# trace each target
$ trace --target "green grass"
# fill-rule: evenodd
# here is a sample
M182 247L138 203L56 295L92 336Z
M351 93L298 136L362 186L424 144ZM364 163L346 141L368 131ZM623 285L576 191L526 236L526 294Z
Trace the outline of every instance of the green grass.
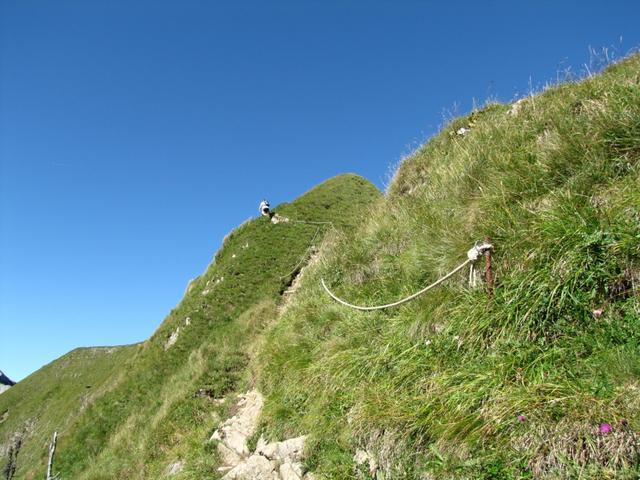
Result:
M218 478L215 448L205 440L229 413L234 393L258 386L267 397L258 433L274 441L308 433L307 466L321 479L369 478L368 468L354 465L354 451L365 448L378 459L377 479L637 478L640 473L640 170L640 56L632 56L583 81L555 86L522 101L515 115L510 105L491 104L451 123L401 164L384 198L366 181L350 174L332 179L276 211L292 219L333 223L334 227L293 222L274 225L262 217L245 223L229 235L214 260L146 343L120 350L118 361L83 364L84 375L100 377L100 392L78 415L81 387L52 386L51 377L39 372L0 396L0 410L9 408L9 418L0 424L1 445L28 419L34 419L38 435L27 433L16 478L42 478L47 439L53 428L61 432L56 468L62 479L124 479L163 478L167 465L180 459L186 466L174 479ZM491 299L483 287L470 291L464 272L408 304L384 311L358 312L334 303L319 286L322 277L339 296L363 305L392 302L423 287L460 264L474 241L490 236L494 244L495 291ZM309 256L311 242L321 249L318 261L309 266L285 308L281 297ZM180 327L179 338L168 350L167 340ZM604 421L613 427L610 433L598 432ZM465 137L454 133L462 126L471 128ZM41 396L19 403L35 390Z
M513 116L508 105L491 104L451 123L400 165L386 197L359 229L334 236L323 248L322 261L309 270L292 305L270 331L260 357L263 368L260 385L267 395L262 430L274 439L309 432L313 446L308 464L323 478L355 478L356 471L352 458L356 448L368 449L377 456L383 478L636 478L640 472L640 303L638 297L640 267L640 56L632 56L591 79L552 87L522 102L519 113ZM461 263L473 242L487 236L495 242L496 289L491 300L483 289L469 290L463 273L404 307L378 312L359 312L340 306L327 297L319 285L322 276L339 296L361 305L388 303L421 288ZM613 426L612 434L599 434L597 426L605 421ZM454 134L459 127L472 125L465 137ZM605 314L596 319L591 312L602 306Z
M14 433L24 437L17 459L21 471L24 466L46 465L49 443L55 431L64 434L74 428L77 416L84 411L122 378L123 373L119 368L134 355L139 345L128 346L81 348L72 351L34 373L0 396L0 424L0 465L3 469L8 450L14 443Z
M69 405L70 410L60 409L61 415L74 416L73 426L65 429L58 425L58 419L42 412L44 400L26 409L52 431L56 428L61 432L55 466L62 479L110 479L161 478L167 466L178 459L186 462L183 471L172 479L216 477L216 456L206 441L228 411L229 403L220 405L213 400L247 388L255 381L248 367L255 348L256 335L278 315L276 306L308 252L311 240L321 241L327 232L352 229L362 211L381 195L372 184L355 175L341 175L323 183L291 203L278 206L276 212L291 219L289 223L272 224L264 217L246 222L228 235L212 263L201 276L192 283L182 301L167 317L152 337L137 348L134 355L121 361L118 368L126 374L76 417L76 409ZM16 478L34 478L43 476L46 461L24 461L19 457ZM11 398L6 403L14 406L26 393L21 382L10 390ZM28 435L24 444L46 455L45 445ZM181 331L174 345L165 350L168 337L179 327ZM292 222L293 220L332 222L333 226L309 224ZM13 429L0 425L0 439L12 435ZM201 389L207 395L195 395Z

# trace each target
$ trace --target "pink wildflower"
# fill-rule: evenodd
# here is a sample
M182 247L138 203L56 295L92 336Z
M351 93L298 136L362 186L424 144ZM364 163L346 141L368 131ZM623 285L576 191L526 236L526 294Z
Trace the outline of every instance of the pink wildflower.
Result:
M520 423L524 423L526 419L525 415L520 415L517 417L517 421Z
M603 315L604 311L604 307L599 307L601 308L594 309L592 312L592 314L595 319L599 319Z
M605 434L611 433L612 432L612 428L610 424L605 422L606 423L601 423L599 426L599 432Z

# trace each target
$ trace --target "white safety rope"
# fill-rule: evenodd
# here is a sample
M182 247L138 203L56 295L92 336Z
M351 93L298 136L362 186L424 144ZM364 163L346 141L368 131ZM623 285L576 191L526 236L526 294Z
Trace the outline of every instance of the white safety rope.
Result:
M373 306L360 306L352 304L336 296L326 285L322 278L321 283L325 291L336 301L341 304L351 308L363 311L379 310L401 305L419 296L440 284L462 269L468 264L471 264L474 279L473 286L475 286L475 277L474 264L484 252L492 248L491 244L485 242L481 243L477 242L467 253L467 260L458 266L450 272L433 283L419 291L405 298L395 302L383 305ZM470 274L470 285L472 276Z
M297 272L302 264L307 258L313 247L315 247L314 242L323 227L319 226L311 239L309 245L302 255L298 262L293 269L288 274L280 276L280 279L287 278Z
M271 223L275 224L282 223L293 223L313 225L329 225L333 227L333 222L327 221L310 221L291 219L290 218L281 216L276 213L271 217Z
M307 258L309 254L314 246L314 243L320 232L323 228L323 225L329 225L330 227L335 229L333 222L328 221L324 222L316 221L311 221L297 220L295 219L291 220L287 218L286 220L287 222L313 225L318 225L314 234L310 242L308 247L302 255L299 261L290 273L279 277L281 279L289 277L297 271L302 264Z
M290 221L293 223L297 223L315 225L332 225L333 227L333 222L327 221L308 221L292 219Z
M492 248L491 244L484 242L476 242L474 246L467 253L468 260L470 261L469 282L469 288L476 288L477 284L477 278L475 266L475 263L482 254Z

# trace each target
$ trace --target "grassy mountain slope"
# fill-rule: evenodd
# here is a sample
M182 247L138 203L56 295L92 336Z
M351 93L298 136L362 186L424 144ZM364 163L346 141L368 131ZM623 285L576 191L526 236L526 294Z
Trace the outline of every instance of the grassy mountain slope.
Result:
M65 356L0 396L0 445L29 422L15 478L43 478L47 439L55 428L61 432L56 467L62 479L165 478L169 463L184 462L175 480L216 478L216 451L205 439L230 412L232 393L258 386L267 397L258 434L276 440L309 433L307 466L320 478L512 479L517 478L637 478L640 473L640 165L640 56L633 56L582 82L557 86L512 105L492 104L452 123L402 163L384 199L367 181L349 174L331 179L276 211L281 215L314 223L270 223L265 217L248 221L230 234L203 275L191 283L184 298L147 342L94 358L64 363ZM461 264L474 241L489 236L494 242L495 291L490 298L484 288L469 289L465 270L409 304L385 311L359 312L337 304L321 289L321 277L343 298L365 305L391 302L417 290ZM318 261L309 266L284 308L283 295L309 255L311 244L320 247ZM45 370L53 367L79 374L82 382L56 381ZM357 450L366 450L376 464L357 466L352 458ZM91 402L83 401L82 384L92 384Z
M262 367L260 387L267 396L261 432L274 439L311 433L309 466L321 478L371 478L369 467L357 469L352 456L357 449L368 450L377 462L376 478L492 478L638 478L640 471L640 187L640 56L635 55L608 68L600 75L580 82L556 86L511 106L492 104L452 123L400 165L387 196L356 230L335 235L324 245L320 262L309 268L291 305L271 329L257 363ZM400 308L371 312L353 311L332 301L319 286L321 277L341 296L361 306L391 302L417 290L446 273L466 259L466 250L488 235L493 240L496 289L492 299L482 288L468 289L466 271ZM470 129L464 136L456 133L461 126Z
M138 346L80 348L70 352L44 367L20 382L0 396L0 466L4 468L5 458L18 437L22 437L21 447L17 455L17 465L44 465L46 461L48 443L56 430L63 433L73 428L77 415L85 410L95 399L100 397L119 380L122 374L121 366L134 354Z
M180 304L172 310L152 337L138 347L133 355L121 362L118 369L126 372L115 385L80 413L70 428L64 429L44 412L37 415L51 429L58 428L61 432L55 466L62 479L107 479L162 478L168 464L180 460L185 463L182 471L172 479L215 477L216 455L206 441L228 410L229 404L214 401L232 392L249 388L254 381L252 373L246 369L254 348L253 339L269 319L275 319L282 294L290 284L308 255L310 244L320 242L328 231L347 231L357 223L363 210L380 197L380 193L372 184L355 175L341 175L319 185L291 203L281 205L275 210L279 215L289 218L291 222L274 224L264 217L248 221L228 235L214 260L204 273L190 284ZM23 462L19 457L16 478L43 478L45 462ZM23 394L22 382L12 388L12 401L19 401ZM0 438L12 433L0 424ZM327 224L300 223L295 220L307 222L332 222L333 227ZM35 414L41 408L32 404L31 411ZM36 441L35 437L26 437L25 443ZM60 407L60 415L71 414ZM78 410L70 404L73 413Z

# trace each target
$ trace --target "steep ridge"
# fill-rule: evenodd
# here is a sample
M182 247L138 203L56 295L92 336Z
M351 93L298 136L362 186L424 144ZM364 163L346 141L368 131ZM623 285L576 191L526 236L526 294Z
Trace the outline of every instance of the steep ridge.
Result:
M281 318L270 329L257 361L262 367L259 386L265 398L259 434L274 439L307 435L308 467L319 478L513 479L518 478L637 478L640 471L640 307L640 56L634 55L583 81L555 86L511 105L492 104L454 121L402 163L385 199L359 228L336 237L324 246L317 264L310 266ZM492 297L484 288L469 289L467 269L411 302L383 311L361 312L336 303L321 287L321 278L341 297L359 306L390 303L419 290L460 264L475 241L487 237L494 243L493 266L496 279Z
M81 410L77 406L79 392L70 392L69 408L60 407L55 416L41 406L31 404L22 417L35 418L37 427L47 431L46 437L56 430L60 433L54 470L64 479L163 478L215 478L219 462L216 450L207 440L234 406L235 393L248 390L256 380L247 367L252 355L252 341L269 322L275 321L282 294L291 285L308 253L310 241L321 242L326 235L352 229L368 208L380 198L380 193L372 184L360 177L348 173L322 183L291 203L278 206L274 211L291 221L274 225L266 217L249 220L228 235L212 263L201 276L190 283L183 299L170 313L150 339L135 347L129 356L114 364L115 373L111 376L110 387ZM46 440L29 432L24 435L22 451L32 450L27 462L20 454L15 478L41 478L46 464ZM0 407L12 411L27 392L21 381L12 390L11 400L0 399ZM15 429L0 424L0 441L9 441ZM42 379L41 371L23 382L28 386ZM65 390L64 381L56 389ZM58 391L47 394L57 397Z

